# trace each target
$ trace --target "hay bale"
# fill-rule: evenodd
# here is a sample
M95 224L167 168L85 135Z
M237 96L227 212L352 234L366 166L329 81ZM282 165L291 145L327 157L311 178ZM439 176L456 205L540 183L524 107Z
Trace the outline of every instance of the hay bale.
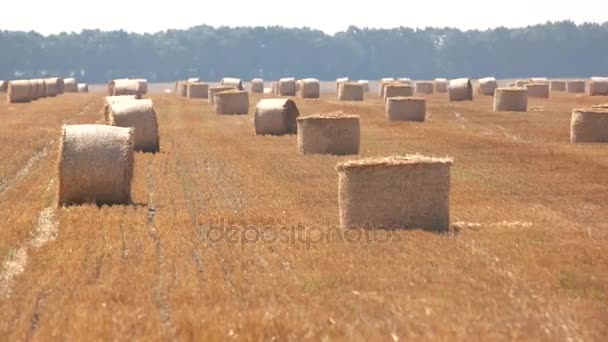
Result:
M0 92L7 92L8 86L8 81L4 80L0 80Z
M544 77L534 77L527 80L531 83L547 83L549 82L548 78Z
M275 135L292 134L297 133L297 119L299 115L298 109L294 101L289 99L263 99L257 104L254 116L254 123L255 133L258 135Z
M44 79L37 79L33 81L37 84L36 85L35 97L38 99L46 97L46 83Z
M200 79L196 77L191 78L187 79L187 83L199 83L200 81Z
M478 79L477 92L479 95L490 96L494 96L495 91L498 86L496 79L493 77L488 77L484 78Z
M59 180L58 205L66 205L84 203L111 204L128 204L131 200L131 183L133 172L133 159L134 129L130 128L115 127L103 125L65 125L62 129L61 142L59 148L58 170Z
M64 81L64 92L67 93L74 93L78 92L77 83L76 79L74 78L65 78Z
M424 98L408 97L392 97L387 99L385 111L386 118L390 121L413 121L424 122L426 117L426 101Z
M434 82L426 81L419 81L415 83L415 90L416 94L433 94L434 92Z
M30 83L30 100L33 101L39 99L39 91L41 90L41 86L38 81L39 80L33 79L28 80Z
M367 80L359 80L357 83L362 85L363 87L364 92L369 92L369 81Z
M110 113L110 108L112 105L121 101L125 101L136 100L136 96L132 95L123 95L121 96L106 96L104 100L104 105L102 109L102 110L104 117L104 121L106 124L111 121L109 117Z
M177 92L176 90L177 95L183 97L187 97L188 91L188 82L182 81L180 82L178 82L177 87Z
M217 93L225 91L237 89L235 87L231 86L212 86L208 88L208 100L209 104L214 105L214 95Z
M8 82L7 97L7 103L26 103L32 101L32 95L33 91L32 84L29 80L13 80Z
M570 137L571 143L608 143L608 108L589 108L575 109L572 111Z
M384 78L383 78L379 81L384 82L395 82L395 78L391 77L386 77Z
M515 86L518 87L522 87L526 88L525 87L528 83L532 83L532 81L530 80L518 80L515 82Z
M209 89L209 85L205 83L197 82L189 82L186 84L187 90L186 89L187 94L187 98L194 99L194 98L199 99L207 99L208 97Z
M56 82L57 86L57 94L59 95L63 94L65 89L64 88L64 82L63 78L51 78Z
M450 222L449 198L450 192L450 168L453 162L451 158L434 158L417 155L407 155L384 158L371 158L340 163L337 166L339 177L339 207L340 225L344 228L381 228L385 229L412 228L439 231L448 231Z
M52 78L48 78L44 80L45 84L45 97L54 97L58 95L58 91L57 84Z
M146 87L142 81L131 79L118 79L110 82L108 86L110 96L133 95L137 97L137 98L141 98L143 94L147 91Z
M526 83L527 94L528 98L549 98L550 91L549 84L547 83L528 83L527 85Z
M459 79L454 79L449 82L448 91L448 95L449 101L473 101L473 88L470 79L466 78L461 78Z
M436 78L434 81L434 91L437 93L446 93L448 90L448 86L449 82L447 79L443 78Z
M231 115L248 114L249 108L249 95L247 91L235 89L230 90L223 91L214 94L214 107L216 114L221 115Z
M88 93L89 91L88 86L89 85L84 83L80 83L77 85L77 89L78 93Z
M137 81L139 88L139 90L140 94L144 95L147 94L148 90L148 84L146 79L135 79L135 81Z
M345 82L341 83L338 91L338 101L364 101L364 91L362 85L355 82Z
M251 81L250 91L253 93L264 93L264 83L263 79L257 78L256 78Z
M508 111L519 112L523 112L527 111L527 103L528 91L526 88L516 87L509 87L505 88L497 88L495 91L493 101L493 111L496 112Z
M134 136L134 149L139 151L148 152L157 152L160 150L159 145L159 137L157 117L152 100L148 99L137 99L133 100L122 100L112 103L109 107L109 111L107 124L120 127L132 127L135 129Z
M608 94L608 78L602 77L592 77L590 82L589 85L589 95L592 96L607 96Z
M397 82L408 85L413 85L413 83L411 79L410 78L402 77L401 78L397 78Z
M237 78L223 78L221 81L221 85L224 86L230 86L238 90L244 90L244 88L243 84L241 80Z
M349 77L341 77L336 79L336 92L338 92L341 83L349 82L351 81Z
M359 154L360 136L360 131L359 116L340 113L330 113L328 114L319 114L302 117L297 117L297 137L298 151L302 154L321 154L344 155Z
M300 89L299 93L301 98L319 98L320 96L320 83L318 79L311 78L307 78L300 81Z
M560 80L554 80L550 81L550 91L566 91L566 81Z
M566 91L569 93L584 93L585 91L586 85L586 81L584 80L570 80L566 82Z
M291 77L293 78L282 78L279 80L278 87L279 95L282 96L295 96L296 94L296 82L295 78Z
M410 85L399 83L393 83L385 85L384 96L384 103L386 104L388 99L394 97L410 97L414 95L414 88Z

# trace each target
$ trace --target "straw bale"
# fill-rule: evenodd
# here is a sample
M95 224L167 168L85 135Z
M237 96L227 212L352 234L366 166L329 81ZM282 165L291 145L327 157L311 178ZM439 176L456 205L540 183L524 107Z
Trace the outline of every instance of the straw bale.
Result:
M321 154L344 155L359 154L360 136L360 131L359 116L340 113L329 113L327 114L319 114L302 117L297 117L297 139L298 149L301 154Z
M254 127L257 135L274 135L293 134L297 133L297 122L296 120L299 115L298 109L294 101L290 99L263 99L257 104L254 116Z

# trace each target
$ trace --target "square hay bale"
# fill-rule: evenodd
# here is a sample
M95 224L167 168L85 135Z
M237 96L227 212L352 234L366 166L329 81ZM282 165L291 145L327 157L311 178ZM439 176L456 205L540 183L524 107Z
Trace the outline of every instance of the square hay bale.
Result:
M28 80L13 80L8 82L7 99L7 103L26 103L32 101L33 97L33 88L32 83Z
M589 83L589 95L592 96L608 96L608 78L602 77L592 77L590 82Z
M229 78L223 78L221 81L221 85L224 86L230 86L238 90L244 90L244 88L243 84L241 80L237 78L231 78L227 77Z
M417 81L415 85L416 89L416 94L422 95L427 94L433 94L434 92L434 82L426 81L419 81L418 83Z
M78 93L88 93L89 91L89 89L88 84L84 83L80 83L77 85L77 89Z
M254 116L254 127L257 135L274 135L293 134L297 133L297 119L299 115L298 109L294 101L289 99L263 99L257 104Z
M453 160L449 158L434 158L414 155L383 158L371 158L341 163L337 165L339 177L339 209L340 223L343 228L416 228L443 232L448 230L450 222L449 200L450 190L450 168Z
M566 81L562 80L553 80L551 81L550 82L550 90L553 91L566 91Z
M498 86L496 79L493 77L488 77L484 78L478 79L477 92L479 95L490 96L494 96L495 91Z
M307 78L300 81L300 88L299 92L301 98L320 98L320 83L318 79L311 78Z
M364 90L362 85L358 83L354 82L345 82L340 84L338 92L338 101L364 101Z
M550 91L550 87L548 83L529 83L525 86L527 90L527 96L530 98L549 98Z
M426 101L424 98L406 97L391 97L387 99L385 114L389 121L416 121L421 122L425 121L426 115Z
M208 89L208 100L209 104L214 105L214 98L215 94L221 92L231 90L235 90L236 88L232 86L210 86Z
M472 84L470 79L466 78L457 79L451 80L448 86L448 98L450 102L455 101L473 101L473 89Z
M279 80L278 87L279 95L282 96L295 96L296 94L296 82L295 78L291 77L292 78L282 78Z
M159 142L159 134L157 118L153 103L151 99L135 100L127 100L117 101L109 105L108 125L122 127L134 127L134 149L138 151L149 152L154 153L160 151Z
M449 81L447 79L443 78L436 78L434 81L434 89L435 93L447 93Z
M183 97L187 97L188 91L188 82L182 81L181 81L177 83L177 87L176 94L179 96Z
M570 80L566 82L566 91L569 93L585 93L586 87L586 81L584 80Z
M571 143L608 143L608 107L597 106L593 108L587 108L575 109L572 111L570 137Z
M235 89L230 89L232 90L228 90L216 93L214 95L213 103L216 114L221 115L244 115L248 114L249 108L249 95L247 91Z
M384 103L386 104L388 99L394 97L409 97L414 96L414 88L409 85L398 83L393 83L385 85L384 96Z
M349 82L351 81L349 77L341 77L336 79L336 92L338 92L340 87L340 84L343 83Z
M369 92L369 81L367 80L360 80L356 82L364 87L363 88L364 92Z
M359 154L360 136L360 131L359 116L338 112L336 113L318 114L297 118L297 139L298 151L302 154L321 154L344 155Z
M263 79L259 78L256 78L251 81L250 89L251 93L264 93L264 83Z
M508 87L506 88L497 88L494 93L493 104L493 111L496 112L510 111L517 112L527 112L527 103L528 91L526 88L516 87Z
M188 83L187 84L187 98L194 99L206 99L208 98L209 86L208 84L199 82L190 82Z

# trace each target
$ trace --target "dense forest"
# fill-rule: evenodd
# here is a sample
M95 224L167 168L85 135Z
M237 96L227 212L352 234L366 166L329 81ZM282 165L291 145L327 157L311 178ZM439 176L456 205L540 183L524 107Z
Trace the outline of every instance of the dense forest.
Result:
M39 77L43 75L74 76L88 82L100 82L119 77L144 77L151 81L170 81L195 76L212 81L228 75L248 79L255 77L274 79L287 76L302 77L314 77L327 80L342 76L364 79L397 76L425 79L437 77L478 77L491 75L503 78L526 76L569 77L583 77L608 74L608 23L579 25L565 21L514 29L500 28L482 31L477 30L463 31L451 28L412 29L408 28L374 29L351 27L347 31L329 35L317 30L274 27L242 27L236 28L199 26L184 30L171 30L150 34L139 34L115 31L84 30L80 33L64 33L46 36L33 32L0 31L0 79Z

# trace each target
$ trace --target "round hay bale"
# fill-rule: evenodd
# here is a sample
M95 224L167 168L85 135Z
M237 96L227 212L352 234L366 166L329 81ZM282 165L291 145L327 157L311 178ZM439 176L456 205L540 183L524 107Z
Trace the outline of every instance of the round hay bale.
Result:
M550 81L550 91L566 91L566 81L560 80L554 80Z
M341 83L338 92L338 101L364 101L364 91L362 85L354 82L344 82L346 83Z
M143 87L143 83L141 81L129 79L116 79L118 80L111 81L108 87L111 91L110 96L131 95L135 95L137 98L141 98L143 94L145 94L144 90L148 90Z
M52 95L48 95L49 91L47 91L47 96L51 96L51 97L55 96L60 95L63 93L63 80L60 78L47 78L46 80L47 90L50 86L51 89L50 94Z
M251 81L250 91L253 93L263 93L264 91L264 83L263 79L257 78Z
M32 101L32 95L33 91L32 84L29 80L13 80L8 83L7 98L7 103L26 103Z
M340 113L330 113L328 114L319 114L302 117L297 117L297 137L298 151L302 154L321 154L344 155L359 154L360 136L360 131L359 116Z
M54 97L58 95L57 83L51 78L52 79L45 79L45 97Z
M570 80L566 82L566 91L569 93L583 93L585 92L586 84L585 80Z
M437 93L446 93L448 90L448 86L449 82L447 79L443 78L436 78L434 81L434 91Z
M494 96L494 92L498 86L496 79L493 77L488 77L484 78L478 79L477 92L479 95L490 96Z
M225 91L237 89L235 87L231 86L212 86L208 88L208 100L209 104L214 105L214 95L217 93Z
M303 98L319 98L320 96L320 83L318 79L311 78L307 78L300 81L300 97Z
M413 121L424 122L426 117L426 101L424 98L406 97L392 97L387 99L385 111L386 118L390 121Z
M78 93L88 93L89 91L88 86L89 85L84 83L80 83L77 85L77 89Z
M36 100L40 98L39 93L40 89L41 91L41 86L39 83L37 79L31 79L29 80L31 88L30 89L30 100L32 101Z
M135 79L135 81L137 81L139 88L139 90L140 94L144 95L147 94L148 90L148 84L146 79Z
M7 92L8 86L8 81L4 80L0 80L0 92Z
M575 109L572 111L570 137L571 143L608 143L608 108L583 108L581 109Z
M349 82L351 81L349 77L341 77L336 79L336 92L338 92L341 83Z
M67 93L76 93L78 90L77 86L77 82L75 78L65 78L64 81L64 92Z
M592 77L590 82L589 85L589 95L592 96L607 96L608 94L608 78L602 77Z
M159 136L157 119L152 100L149 99L128 100L116 101L109 106L108 125L123 127L132 127L135 129L134 134L134 149L138 151L149 152L159 152Z
M528 91L526 88L514 87L509 87L505 88L497 88L494 95L493 102L493 111L496 112L508 111L519 112L523 112L527 111L527 103Z
M110 112L110 108L112 105L121 101L125 101L136 100L136 96L132 95L123 95L121 96L106 96L104 100L104 105L102 110L104 117L104 121L107 125L110 121L110 117L109 119Z
M281 78L279 81L278 88L280 97L281 96L295 96L296 94L296 82L295 78Z
M61 142L59 148L58 171L59 178L58 205L66 205L84 203L111 204L129 204L131 200L131 183L133 172L133 159L134 129L130 128L115 127L103 125L67 125L62 128Z
M369 81L367 80L359 80L357 83L362 85L365 93L369 92Z
M470 79L466 78L461 78L459 79L454 79L449 82L448 91L448 95L449 101L473 101L473 88Z
M434 158L415 155L407 155L384 158L371 158L340 163L337 166L339 177L339 207L340 225L344 228L381 228L385 229L412 228L439 231L448 231L450 222L449 198L450 192L450 168L453 161L449 158Z
M549 84L547 83L529 83L525 86L527 90L527 96L530 98L549 98L550 91Z
M241 80L237 78L223 78L221 81L221 85L224 86L230 86L238 90L244 90L244 88L243 84Z
M274 135L293 134L297 133L297 119L299 115L298 109L294 101L290 99L263 99L257 104L254 116L254 123L255 133L258 135Z
M194 99L207 99L208 97L209 89L209 85L205 83L197 82L188 82L187 85L187 98Z
M249 95L247 91L239 90L236 89L226 90L227 91L219 92L214 94L214 107L216 114L221 115L231 115L248 114L249 108Z
M37 82L37 86L36 97L38 98L42 98L46 97L46 81L43 79L37 79L36 82Z
M52 79L56 82L57 86L58 95L59 95L63 94L65 89L64 88L64 79L62 78L54 78Z
M420 81L415 83L415 90L416 94L424 95L425 94L433 94L434 92L434 82L426 81Z
M410 85L399 83L393 83L385 85L384 96L384 103L387 103L388 98L397 97L409 97L414 96L414 88Z

